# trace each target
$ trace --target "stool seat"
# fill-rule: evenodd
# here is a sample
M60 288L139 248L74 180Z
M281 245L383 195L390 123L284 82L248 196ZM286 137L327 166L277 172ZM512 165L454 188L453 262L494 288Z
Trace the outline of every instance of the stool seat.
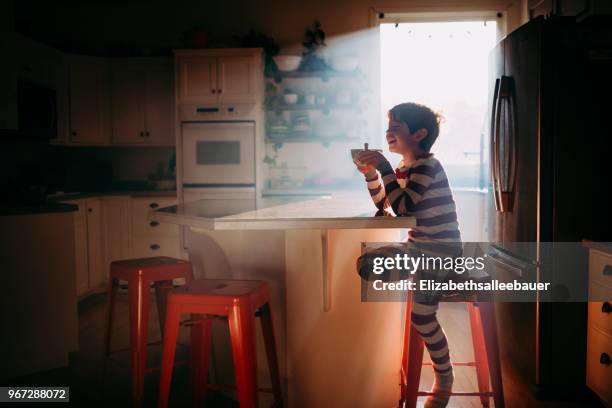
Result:
M120 280L127 281L130 313L130 338L133 406L137 407L141 406L144 392L144 376L147 369L146 365L147 331L149 314L150 294L150 285L153 284L155 288L160 329L163 335L167 295L173 288L173 280L183 278L187 283L193 279L192 266L190 262L180 259L162 256L145 258L111 261L106 322L103 377L106 371L106 362L111 352L110 348L114 315L115 300Z
M183 277L192 276L192 266L190 262L180 259L163 256L155 257L143 258L120 260L111 262L111 277L128 281L140 275L146 273L146 278L151 282L161 280L173 279L179 277Z
M181 315L190 314L193 322L199 323L191 325L192 371L192 385L194 406L200 405L204 400L207 384L209 355L211 346L212 328L210 315L226 317L229 328L238 399L241 407L253 407L257 405L257 378L255 347L255 316L260 317L275 402L276 407L282 406L282 395L270 305L270 291L267 283L262 281L247 280L203 279L189 282L184 286L171 291L168 295L168 299L163 343L162 364L158 406L164 408L168 403L176 344Z
M170 292L168 299L168 303L185 302L203 305L218 306L226 306L230 307L238 304L257 305L256 308L266 303L270 295L268 286L266 282L254 280L235 280L213 279L203 279L192 281L185 285Z

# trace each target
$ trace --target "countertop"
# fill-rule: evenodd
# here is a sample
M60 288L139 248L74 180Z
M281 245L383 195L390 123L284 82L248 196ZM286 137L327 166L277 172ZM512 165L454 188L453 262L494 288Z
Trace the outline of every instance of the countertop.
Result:
M67 193L58 195L50 196L46 199L50 202L61 202L97 197L119 196L142 197L176 197L176 190L113 190L109 191L94 192L78 193Z
M203 200L167 207L151 212L151 219L162 222L209 230L276 230L299 229L368 229L409 228L415 226L415 219L411 217L393 217L377 213L369 194L364 194L344 194L323 198L289 202L285 204L279 204L279 200L258 200L256 210L244 212L209 215L207 208L207 200Z
M612 255L612 243L610 242L602 242L587 240L586 239L582 241L583 245L584 246L590 249L596 250Z
M49 213L68 212L77 211L78 209L77 205L55 202L57 203L50 203L36 204L10 207L0 207L0 216L23 215L40 214Z

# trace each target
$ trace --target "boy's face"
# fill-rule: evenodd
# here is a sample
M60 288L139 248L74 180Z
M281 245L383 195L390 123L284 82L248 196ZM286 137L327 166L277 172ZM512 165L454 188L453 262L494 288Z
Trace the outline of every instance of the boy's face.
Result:
M418 141L414 138L405 122L397 121L389 118L388 127L386 134L386 139L389 147L389 151L394 153L403 154L417 151L418 147Z

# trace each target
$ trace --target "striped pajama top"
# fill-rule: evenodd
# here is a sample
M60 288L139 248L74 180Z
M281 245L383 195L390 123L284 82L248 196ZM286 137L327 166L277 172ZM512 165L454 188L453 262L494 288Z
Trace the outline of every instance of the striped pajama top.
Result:
M373 171L366 175L366 181L371 196L376 206L381 210L391 208L396 216L412 216L416 218L416 226L408 231L410 242L460 242L461 238L458 224L455 204L446 174L441 163L429 153L429 156L416 160L408 167L403 167L403 161L395 172L390 164L386 161L379 165L377 169L380 173Z

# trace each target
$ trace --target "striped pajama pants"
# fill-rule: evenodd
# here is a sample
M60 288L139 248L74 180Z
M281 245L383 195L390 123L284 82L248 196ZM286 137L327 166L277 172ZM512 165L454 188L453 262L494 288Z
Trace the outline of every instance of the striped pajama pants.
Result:
M438 373L443 375L449 373L452 369L449 349L447 339L443 329L439 323L436 315L439 305L438 301L432 301L424 303L413 300L411 316L411 323L423 340L426 348L430 356L434 370Z
M437 318L437 311L441 294L436 292L417 293L413 300L411 316L411 323L420 335L430 356L434 370L438 373L443 375L449 373L452 369L448 344L446 336ZM410 252L404 243L388 245L370 250L362 254L357 260L356 265L358 273L362 279L369 281L380 279L385 282L400 280L409 277L398 271L385 271L382 275L374 276L372 272L373 258L379 256L393 257L399 253ZM430 271L420 271L416 278L427 278L440 282L445 280L446 276ZM443 248L451 255L458 256L458 252L452 253L449 246Z

